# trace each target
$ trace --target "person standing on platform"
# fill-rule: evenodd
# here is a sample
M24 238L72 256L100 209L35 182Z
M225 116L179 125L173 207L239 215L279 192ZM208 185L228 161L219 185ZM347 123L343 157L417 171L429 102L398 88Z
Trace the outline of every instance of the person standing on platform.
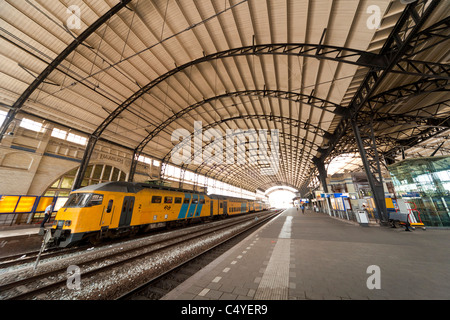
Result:
M53 202L48 206L46 207L45 211L45 215L40 227L43 228L44 228L45 223L49 220L52 214L54 206L54 202Z
M302 212L304 215L305 211L305 207L304 204L301 205Z

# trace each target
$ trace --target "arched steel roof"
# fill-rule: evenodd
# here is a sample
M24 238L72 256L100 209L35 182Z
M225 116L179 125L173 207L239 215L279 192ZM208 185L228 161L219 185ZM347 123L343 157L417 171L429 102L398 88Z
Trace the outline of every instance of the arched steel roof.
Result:
M243 0L229 1L161 0L157 1L131 0L18 1L7 0L0 2L0 103L8 108L8 118L0 129L3 135L16 114L23 111L90 134L82 167L87 165L97 139L105 139L134 150L136 155L143 153L162 159L174 149L171 135L177 128L185 128L192 132L195 121L202 121L205 127L214 123L221 132L234 128L247 129L280 130L280 175L262 177L255 173L259 167L258 163L236 166L197 164L184 167L235 185L243 185L252 190L282 183L304 188L317 172L313 158L326 163L341 153L357 151L351 123L356 123L364 136L368 122L376 135L377 149L383 158L394 160L404 149L429 140L446 151L450 111L448 87L450 68L448 64L449 6L446 1L418 0L406 5L397 0L351 1L315 0ZM380 26L373 25L376 18L378 9Z

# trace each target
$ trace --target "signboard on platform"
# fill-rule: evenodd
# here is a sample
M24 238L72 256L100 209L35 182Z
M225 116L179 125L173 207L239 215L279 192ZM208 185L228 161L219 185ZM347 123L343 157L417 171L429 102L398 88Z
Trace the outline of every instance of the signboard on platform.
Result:
M368 226L369 222L369 220L366 212L362 210L358 210L356 213L356 216L359 224L364 226Z

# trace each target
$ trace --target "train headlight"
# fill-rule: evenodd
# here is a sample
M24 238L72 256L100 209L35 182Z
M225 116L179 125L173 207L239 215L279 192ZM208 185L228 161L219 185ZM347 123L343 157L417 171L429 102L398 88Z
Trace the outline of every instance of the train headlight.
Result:
M65 226L70 226L72 222L71 220L66 220L64 223Z

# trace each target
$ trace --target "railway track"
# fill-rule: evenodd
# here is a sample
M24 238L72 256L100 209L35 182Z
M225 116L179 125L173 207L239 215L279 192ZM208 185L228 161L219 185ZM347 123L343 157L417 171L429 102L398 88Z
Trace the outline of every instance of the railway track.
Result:
M228 234L238 233L233 228L237 230L254 224L255 217L262 218L271 214L264 213L244 216L192 227L168 233L154 235L144 238L102 247L95 251L62 258L53 262L44 258L36 272L32 272L32 267L17 271L10 272L2 275L3 280L0 286L0 299L112 299L118 296L124 296L124 292L113 292L120 291L131 292L142 283L147 283L171 269L162 262L165 258L176 262L189 260L205 251L207 247L215 246L219 242L223 242L225 238L229 238ZM68 289L68 275L67 271L69 266L75 266L80 269L81 290ZM130 285L134 288L125 288ZM124 287L119 284L123 283Z
M34 263L39 255L39 249L34 251L30 251L3 257L0 258L0 270L18 265L22 265L28 263ZM41 259L45 259L56 258L70 254L79 252L90 248L95 245L86 243L77 246L72 248L54 248L48 249L41 254ZM110 240L106 242L94 246L97 248L108 246L112 244L123 242L126 237L121 239L116 239ZM151 231L151 235L154 235L165 232L165 228L163 227ZM149 233L145 234L134 235L133 239L145 238L149 236ZM187 227L180 226L179 229L185 228Z
M194 257L182 262L163 273L155 277L146 283L128 292L117 298L119 300L158 300L174 289L183 282L237 244L247 237L256 228L270 220L274 216L269 216L250 227L241 231L241 232L236 235L217 244Z

